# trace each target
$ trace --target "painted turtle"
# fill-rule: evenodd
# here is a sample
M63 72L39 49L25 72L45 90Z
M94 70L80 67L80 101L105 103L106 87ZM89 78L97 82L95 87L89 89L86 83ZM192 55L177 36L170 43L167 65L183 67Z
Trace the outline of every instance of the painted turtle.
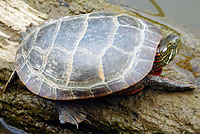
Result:
M131 94L137 92L147 85L158 88L163 86L165 90L174 91L183 91L193 89L192 85L181 85L158 76L160 74L162 66L168 64L174 57L177 53L181 44L181 40L177 34L173 33L163 38L161 32L158 27L144 20L124 14L105 12L96 12L98 13L93 13L75 16L68 16L47 22L35 28L25 37L17 51L16 58L16 66L12 76L4 88L6 88L12 78L17 74L25 86L33 93L42 97L55 100L66 100L83 99L102 96L121 91L124 94ZM82 120L82 117L79 118L80 114L73 114L77 112L75 104L70 105L71 101L63 108L58 108L61 122L69 122L76 124ZM133 88L127 88L131 86Z

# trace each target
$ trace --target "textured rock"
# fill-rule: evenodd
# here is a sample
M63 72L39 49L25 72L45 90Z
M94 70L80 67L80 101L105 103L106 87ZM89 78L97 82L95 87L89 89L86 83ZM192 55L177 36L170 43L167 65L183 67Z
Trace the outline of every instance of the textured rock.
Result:
M0 115L8 124L24 130L30 133L90 133L150 133L200 133L200 105L199 101L200 97L200 91L197 89L193 91L171 93L153 90L148 88L132 96L114 96L112 95L100 98L84 100L78 101L90 115L87 119L91 122L86 121L79 124L79 128L77 131L76 126L69 124L60 125L58 118L58 115L55 109L54 102L37 96L28 91L22 83L18 80L13 85L5 94L0 93ZM32 23L37 25L49 18L55 18L66 15L71 15L96 11L109 11L128 12L123 10L122 8L111 5L101 0L74 0L69 2L62 0L60 2L40 0L40 1L33 0L27 3L21 0L15 0L15 2L9 0L0 1L0 15L4 14L10 11L12 15L4 16L6 15L0 16L0 88L1 90L8 79L13 67L14 58L16 50L19 44L20 32L22 32ZM198 40L193 47L184 47L180 52L181 54L168 66L164 70L163 75L184 82L190 82L198 86L199 82L199 70L197 61L199 61L199 50L198 46ZM183 63L186 58L182 55L191 56L190 52L198 56L186 62L182 68Z

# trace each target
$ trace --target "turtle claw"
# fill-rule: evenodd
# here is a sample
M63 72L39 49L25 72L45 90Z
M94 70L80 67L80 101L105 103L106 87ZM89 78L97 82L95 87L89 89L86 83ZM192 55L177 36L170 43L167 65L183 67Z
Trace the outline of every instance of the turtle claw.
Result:
M78 118L71 114L65 113L69 111L64 112L66 111L60 110L63 112L59 113L59 120L61 124L68 123L70 123L76 125L76 126L78 130L78 124L83 121L85 120L83 120Z
M6 83L2 91L4 94L6 90L7 89L8 89L13 82L14 82L17 77L17 74L15 70L14 70L11 75L9 79Z
M76 126L78 130L78 124L84 121L86 121L91 122L86 119L86 117L87 113L84 110L77 102L71 101L67 102L66 101L62 102L56 102L56 107L59 114L59 117L60 123L64 124L65 123L70 123L76 125Z

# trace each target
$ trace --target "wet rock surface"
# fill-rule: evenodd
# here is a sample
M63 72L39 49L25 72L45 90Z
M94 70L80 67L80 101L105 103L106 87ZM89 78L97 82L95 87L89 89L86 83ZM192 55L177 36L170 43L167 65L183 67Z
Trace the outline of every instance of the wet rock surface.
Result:
M200 133L200 90L196 89L193 91L181 92L172 93L152 90L147 88L137 94L130 96L114 96L112 95L100 98L84 100L78 102L83 105L85 110L90 114L87 118L89 122L86 121L79 124L79 128L78 131L75 125L67 124L60 124L57 113L55 109L54 101L47 100L32 94L26 88L18 79L6 93L0 93L0 117L4 119L6 123L21 129L29 133L57 133L61 134L68 133L129 133L181 133ZM40 0L38 1L34 0L30 1L15 0L15 2L8 0L0 1L0 14L7 11L13 11L13 16L0 16L0 89L2 89L8 79L14 67L14 59L17 47L19 46L20 33L25 31L26 28L32 24L37 25L48 19L57 18L62 16L79 14L97 11L112 11L128 13L128 11L126 11L120 7L113 6L101 0L75 0L71 1L67 0L51 1ZM171 64L164 68L162 75L182 83L191 83L199 87L200 79L199 73L200 71L199 65L200 53L200 44L198 39L192 39L192 38L185 37L186 43L179 52L179 54ZM16 6L22 6L17 9Z

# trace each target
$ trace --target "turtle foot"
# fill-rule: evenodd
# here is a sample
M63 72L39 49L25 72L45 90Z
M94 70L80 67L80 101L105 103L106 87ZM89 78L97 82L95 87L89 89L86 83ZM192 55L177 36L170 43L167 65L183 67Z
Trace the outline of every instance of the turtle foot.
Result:
M60 123L64 124L65 123L69 123L73 124L77 126L77 130L78 129L78 125L79 123L85 121L89 121L86 119L86 115L88 115L84 110L82 106L78 103L73 101L67 101L62 102L56 102L56 107L59 114L59 117Z
M147 84L152 87L156 89L168 91L173 92L178 92L176 91L181 92L191 90L193 90L197 88L195 85L189 84L185 85L180 83L178 83L174 81L170 80L166 78L161 77L159 76L149 75L145 78L149 79L147 81L148 83Z

